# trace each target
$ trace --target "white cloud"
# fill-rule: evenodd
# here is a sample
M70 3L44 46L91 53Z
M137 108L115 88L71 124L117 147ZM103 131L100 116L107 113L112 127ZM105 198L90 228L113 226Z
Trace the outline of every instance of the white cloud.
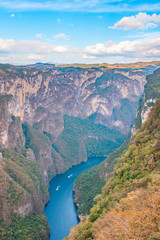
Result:
M7 40L1 39L0 40L0 53L7 53L28 54L60 54L68 52L68 48L65 46L57 46L47 43L42 43L38 41L32 41L22 40L17 42L12 39Z
M96 59L96 57L94 56L89 55L85 54L83 54L82 57L82 59Z
M37 34L34 36L38 39L40 39L44 38L43 34Z
M67 25L69 27L73 27L74 25L75 24L71 23Z
M68 52L68 48L64 46L58 46L54 48L54 52L55 51L58 53L64 53Z
M45 61L46 60L46 56L45 55L31 54L28 56L28 60L32 60Z
M86 54L88 55L100 57L115 56L120 56L132 58L139 57L137 58L146 57L159 57L160 59L160 38L155 38L157 39L149 39L145 41L140 40L134 41L124 41L117 43L110 41L105 44L101 43L89 46L86 46L85 51Z
M10 16L11 18L15 17L15 14L11 14Z
M150 32L145 32L144 34L144 31L140 31L142 32L138 32L134 34L130 35L127 36L127 38L137 39L137 38L146 40L149 39L160 38L160 32L158 31L152 32L154 31Z
M55 39L60 39L69 40L69 37L64 34L66 33L60 33L54 36Z
M133 15L129 17L123 17L121 20L114 24L114 26L110 28L118 29L129 30L141 30L145 29L154 28L160 25L160 13L159 15L155 14L150 15L141 12L134 16L135 15Z
M8 50L11 49L13 47L15 43L13 39L3 40L5 39L0 39L0 53L1 51L4 52L10 51Z
M70 49L66 46L60 45L55 45L47 43L42 43L39 41L29 41L25 40L21 41L16 41L12 39L4 40L6 39L0 39L0 58L1 62L20 63L24 63L40 61L59 62L61 63L80 62L94 63L103 62L113 63L118 62L128 62L143 61L160 60L160 36L155 37L155 39L153 34L153 38L141 39L133 41L122 41L117 43L112 41L109 41L105 43L98 43L94 45L89 45L82 49L78 48Z
M160 3L147 3L147 1L144 3L132 1L128 1L127 4L125 1L121 0L76 0L78 1L72 0L68 1L64 0L56 0L52 1L46 0L34 0L36 1L30 0L1 0L0 3L0 8L1 8L12 11L26 11L35 10L42 11L40 10L58 11L79 12L95 12L99 13L104 12L123 12L152 11L152 12L160 10Z

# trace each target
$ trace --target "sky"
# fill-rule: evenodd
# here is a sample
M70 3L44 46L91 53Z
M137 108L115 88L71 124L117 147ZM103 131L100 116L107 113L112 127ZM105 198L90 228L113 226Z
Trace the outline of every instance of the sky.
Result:
M127 1L121 0L28 0L0 0L0 63L23 64L30 64L38 62L45 62L58 64L73 63L128 63L142 61L156 61L160 60L160 1L154 0L129 0Z

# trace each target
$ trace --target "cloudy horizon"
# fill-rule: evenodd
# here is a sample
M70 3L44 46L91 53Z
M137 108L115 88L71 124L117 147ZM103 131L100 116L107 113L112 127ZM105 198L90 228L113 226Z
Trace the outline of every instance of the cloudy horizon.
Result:
M27 0L23 1L17 0L1 0L0 5L0 19L2 23L0 29L0 62L4 63L21 64L28 64L38 62L63 63L100 63L104 62L109 63L128 63L142 61L151 61L160 60L160 3L157 1L139 1L135 0L131 1L117 0L88 0L84 1L80 0L73 0L67 1L61 0L52 1L38 0Z

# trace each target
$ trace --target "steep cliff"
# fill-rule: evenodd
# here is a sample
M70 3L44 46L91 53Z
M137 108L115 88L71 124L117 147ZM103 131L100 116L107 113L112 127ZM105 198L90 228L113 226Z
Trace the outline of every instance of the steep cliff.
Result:
M159 224L160 218L160 205L159 201L160 185L160 107L160 98L151 111L147 120L132 138L127 151L124 151L120 159L119 158L112 176L104 187L101 195L99 195L95 198L96 204L91 210L91 214L87 217L85 221L81 223L71 230L69 237L65 239L76 239L80 240L85 239L127 239L160 239L160 228Z
M131 135L129 134L125 142L114 152L109 155L105 161L98 166L88 172L84 173L77 178L75 182L74 188L75 194L75 201L78 206L78 210L79 216L83 216L89 213L94 203L93 199L96 195L100 193L102 188L112 174L115 165L118 157L120 157L123 151L127 148L127 144L129 141ZM151 109L160 95L160 68L152 74L146 77L147 82L144 88L144 94L140 100L136 118L135 119L132 129L132 134L136 132L143 122L146 120Z
M87 156L99 156L106 155L121 145L125 137L124 135L129 131L135 116L139 99L143 92L144 86L146 82L145 74L136 71L132 72L128 70L100 68L76 68L72 67L66 68L55 67L54 65L47 65L39 64L34 66L18 67L10 65L4 65L0 64L0 93L2 97L6 95L10 96L10 100L7 102L6 111L1 128L0 139L1 148L14 147L18 144L14 141L9 136L16 138L13 133L9 135L9 131L13 130L13 118L18 119L15 121L23 122L23 126L30 126L22 129L30 132L33 138L31 142L36 142L36 146L32 147L37 160L45 165L46 171L50 171L50 175L63 172L73 165L87 159ZM49 137L44 146L37 140L45 137ZM22 135L20 144L24 145L23 139ZM32 143L29 145L25 145L28 149ZM37 131L44 135L38 135Z
M160 69L158 69L152 74L147 76L147 84L145 85L144 92L143 96L140 101L137 113L136 118L133 125L132 129L132 133L133 135L140 126L147 118L149 113L156 101L160 96Z

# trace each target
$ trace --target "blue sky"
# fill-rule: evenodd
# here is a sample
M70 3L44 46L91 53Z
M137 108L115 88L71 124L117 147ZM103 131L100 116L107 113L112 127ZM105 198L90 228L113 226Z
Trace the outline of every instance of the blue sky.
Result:
M25 64L38 62L63 63L100 63L104 62L111 63L125 63L141 61L145 61L160 60L160 1L143 1L131 0L127 1L119 0L72 0L68 1L62 0L7 0L0 0L0 62L7 62L17 64Z

